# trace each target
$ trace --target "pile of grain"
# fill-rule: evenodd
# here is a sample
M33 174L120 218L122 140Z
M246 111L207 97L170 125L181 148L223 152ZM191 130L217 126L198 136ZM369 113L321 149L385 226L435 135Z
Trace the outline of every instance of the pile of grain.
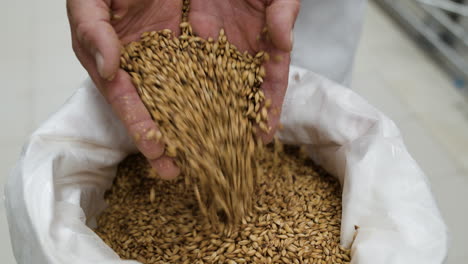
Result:
M169 182L153 177L154 173L141 155L131 156L121 163L114 184L105 197L109 206L98 218L97 234L116 252L123 258L137 260L145 264L161 263L309 263L313 264L336 263L348 263L350 259L349 250L339 247L341 215L341 202L340 187L337 181L315 166L296 148L283 149L280 143L266 149L256 135L257 128L267 132L269 102L260 88L266 73L262 65L269 55L261 51L254 56L240 52L228 41L222 29L216 39L205 40L196 36L188 22L189 0L184 0L184 4L180 36L176 38L170 30L144 33L139 41L131 43L122 50L121 67L129 72L140 96L161 131L148 131L143 135L135 135L136 141L143 136L147 139L162 140L166 145L166 155L174 158L183 173L177 180Z
M242 53L233 45L228 42L222 29L216 41L211 38L205 40L193 34L190 24L183 21L180 26L182 33L177 39L170 30L144 33L139 41L128 44L123 50L121 60L121 67L129 72L142 100L160 129L160 134L149 130L144 137L163 141L166 145L166 155L174 158L185 177L186 183L194 188L200 207L213 223L224 220L237 224L242 216L251 209L251 198L261 171L257 162L262 153L262 144L256 133L257 127L266 132L267 128L269 100L265 100L265 96L260 88L265 74L263 63L269 56L261 51L253 57L246 52Z
M274 150L268 150L259 162L264 165L264 177L260 178L259 185L252 213L242 219L242 224L234 229L215 232L210 224L200 211L192 188L187 188L181 177L175 183L145 177L148 173L148 163L140 156L131 156L120 165L117 177L111 189L106 195L106 200L109 206L98 219L98 235L124 259L135 259L145 264L156 263L258 263L310 263L314 264L335 263L348 263L350 259L349 250L340 247L341 199L339 182L316 167L295 148L288 148L284 151L277 146Z

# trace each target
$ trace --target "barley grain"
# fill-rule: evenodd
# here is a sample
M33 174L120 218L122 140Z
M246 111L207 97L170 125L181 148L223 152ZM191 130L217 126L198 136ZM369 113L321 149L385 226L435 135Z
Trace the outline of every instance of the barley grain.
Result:
M255 132L257 125L263 132L268 132L268 110L273 102L266 98L260 88L266 74L262 63L269 60L269 54L262 51L253 56L239 51L226 37L224 30L220 31L217 39L209 38L205 41L194 34L188 21L189 1L184 0L181 28L181 35L175 39L170 29L143 33L140 40L129 44L122 49L121 67L129 73L141 98L159 129L147 131L143 136L148 140L164 141L166 145L165 155L173 157L183 174L173 182L162 181L141 155L131 156L120 165L113 187L104 195L109 207L99 216L96 232L121 258L137 260L145 264L165 263L350 263L350 250L340 247L341 195L338 182L308 160L304 153L293 147L283 148L278 140L266 150ZM279 115L279 107L270 110ZM268 36L266 27L262 33Z
M98 219L97 234L123 258L140 260L144 263L212 263L232 261L239 263L269 263L331 263L350 263L350 251L340 246L341 189L338 182L306 158L305 154L295 147L282 147L278 140L275 147L271 146L263 153L259 161L264 171L263 177L259 178L259 187L253 199L255 204L251 213L242 219L242 225L234 227L230 230L215 231L205 217L195 198L196 190L188 187L182 177L173 182L146 177L151 170L148 164L142 156L131 156L120 165L117 177L111 189L106 195L106 200L109 206ZM320 220L327 218L326 222L317 225Z

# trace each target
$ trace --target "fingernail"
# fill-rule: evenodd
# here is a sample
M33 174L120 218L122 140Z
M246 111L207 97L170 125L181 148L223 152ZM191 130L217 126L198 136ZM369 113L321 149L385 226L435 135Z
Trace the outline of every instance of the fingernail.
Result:
M107 79L104 75L104 59L101 53L97 52L95 56L96 64L99 75L103 78Z

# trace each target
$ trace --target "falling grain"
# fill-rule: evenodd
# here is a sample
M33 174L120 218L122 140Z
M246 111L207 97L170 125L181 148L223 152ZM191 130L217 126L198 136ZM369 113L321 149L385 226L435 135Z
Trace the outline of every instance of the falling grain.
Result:
M215 231L207 220L197 202L194 189L187 186L182 177L171 183L157 178L148 178L147 175L151 170L146 160L140 155L130 156L120 164L115 182L105 198L109 206L98 218L97 234L124 259L137 259L146 264L159 263L248 263L350 263L350 250L340 246L341 198L341 190L338 181L312 163L304 152L295 147L287 146L283 148L277 141L274 146L269 146L258 160L264 171L264 176L259 179L259 188L253 197L254 203L252 212L242 220L242 224L231 228Z
M193 34L188 18L189 0L184 0L181 28L181 35L175 39L170 30L144 32L139 41L128 44L122 50L121 67L129 73L142 100L159 129L134 136L136 142L142 137L147 140L165 141L165 154L173 158L181 170L181 176L170 182L161 180L142 155L130 156L119 165L116 179L104 198L109 205L98 218L97 234L123 259L133 259L145 264L180 263L311 263L350 263L350 250L340 246L341 203L341 190L338 182L306 158L306 154L295 147L283 147L278 140L266 149L255 133L257 127L268 133L268 110L273 102L266 98L260 88L266 75L263 63L269 60L269 54L261 51L254 56L239 51L226 37L224 30L220 31L217 40L210 38L204 40ZM280 114L277 106L270 110L275 114ZM261 34L268 38L268 31L265 27ZM275 55L274 61L282 60Z

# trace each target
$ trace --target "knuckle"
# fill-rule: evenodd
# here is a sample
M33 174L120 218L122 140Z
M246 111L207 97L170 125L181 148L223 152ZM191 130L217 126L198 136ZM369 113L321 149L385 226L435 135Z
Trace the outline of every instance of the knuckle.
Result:
M76 55L79 55L80 51L80 46L78 42L76 41L78 40L73 39L72 42L72 49Z
M116 86L109 87L106 97L111 104L114 105L124 104L129 105L129 104L134 105L141 105L142 103L141 99L136 89L132 83L128 74L124 73L125 74L117 74L115 78L119 85L114 85Z
M108 98L109 102L114 105L120 105L124 107L129 107L138 105L142 102L139 96L135 90L131 90L131 88L122 87L118 87L114 89L109 89Z
M146 120L141 120L130 125L129 126L129 130L133 133L137 133L142 137L139 139L143 139L145 140L153 138L153 137L154 136L149 134L151 130L156 130L154 122L152 120L144 119ZM139 141L141 140L136 140Z
M128 129L132 136L137 147L143 154L143 155L149 159L156 159L160 157L164 154L164 144L161 140L161 135L155 124L152 120L142 120L129 126Z
M81 22L77 24L75 30L77 37L78 41L83 42L81 41L89 40L92 28L88 22Z

